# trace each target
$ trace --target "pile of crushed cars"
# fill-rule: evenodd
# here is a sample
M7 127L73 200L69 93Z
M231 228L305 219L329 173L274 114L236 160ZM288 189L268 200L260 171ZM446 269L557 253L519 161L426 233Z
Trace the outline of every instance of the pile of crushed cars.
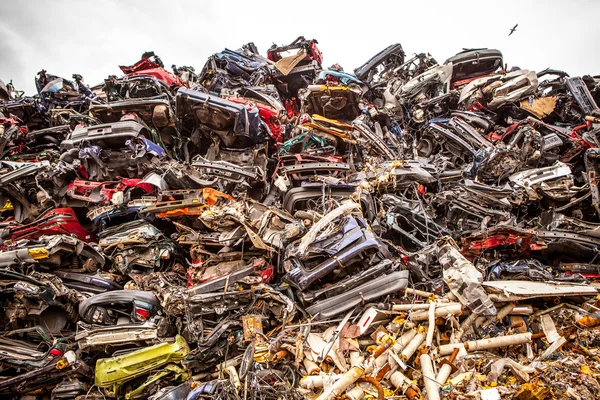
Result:
M317 41L300 37L287 46L273 45L263 57L253 43L212 55L198 74L191 66L166 68L154 52L145 53L140 61L92 88L77 73L67 80L42 70L36 77L37 95L30 98L4 82L0 90L0 397L20 399L385 399L600 399L600 259L600 76L570 77L565 71L508 69L499 50L471 49L460 53L441 64L425 53L407 57L400 44L391 45L349 74L337 64L325 69Z

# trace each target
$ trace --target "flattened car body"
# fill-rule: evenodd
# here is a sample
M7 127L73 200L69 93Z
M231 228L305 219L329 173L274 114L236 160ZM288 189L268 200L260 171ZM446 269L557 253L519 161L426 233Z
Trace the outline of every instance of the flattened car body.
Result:
M227 147L245 147L263 142L267 139L264 128L261 124L258 108L236 103L202 92L182 88L177 92L176 101L177 117L184 119L193 118L193 123L196 127L209 133L213 132L221 138Z
M107 359L99 359L96 363L94 384L99 387L108 389L111 394L116 395L123 384L135 378L166 366L167 364L180 362L189 352L189 348L187 343L183 337L177 335L173 343L162 343L132 352L128 354Z

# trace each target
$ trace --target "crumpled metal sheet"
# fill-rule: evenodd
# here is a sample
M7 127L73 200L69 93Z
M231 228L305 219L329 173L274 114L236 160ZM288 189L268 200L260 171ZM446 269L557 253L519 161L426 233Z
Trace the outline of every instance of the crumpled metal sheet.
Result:
M444 281L455 296L459 299L461 303L467 307L475 314L487 316L493 316L497 314L497 310L482 286L483 276L458 250L451 242L440 245L438 251L439 261L443 269L443 273Z

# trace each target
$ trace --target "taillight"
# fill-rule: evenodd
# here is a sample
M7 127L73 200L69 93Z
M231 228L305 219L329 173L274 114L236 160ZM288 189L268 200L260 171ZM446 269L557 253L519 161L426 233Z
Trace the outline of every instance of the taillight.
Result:
M145 302L137 300L135 300L134 303L134 308L133 312L134 316L137 320L144 321L148 319L150 317L152 308L152 304Z
M63 351L57 348L53 348L50 350L50 354L55 356L59 356L59 357L63 355Z
M139 118L137 114L133 113L125 113L120 119L120 121L132 120L138 122L139 122Z
M275 272L273 267L271 266L270 266L263 271L261 273L262 282L265 283L270 281L273 277Z

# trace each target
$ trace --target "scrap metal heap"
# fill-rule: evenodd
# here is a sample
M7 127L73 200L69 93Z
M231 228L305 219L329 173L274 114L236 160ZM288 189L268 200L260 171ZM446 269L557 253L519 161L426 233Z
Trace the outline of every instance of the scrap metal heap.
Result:
M350 74L336 64L325 69L317 41L300 37L287 46L273 45L263 58L253 43L212 55L197 75L191 66L173 67L170 73L153 51L97 86L89 87L77 73L69 80L41 71L36 78L37 95L29 98L10 85L0 84L0 304L0 397L27 399L115 398L186 399L462 399L599 399L600 288L600 190L600 76L571 77L563 71L507 69L499 50L475 49L464 51L440 64L425 52L408 58L399 43L387 47Z

